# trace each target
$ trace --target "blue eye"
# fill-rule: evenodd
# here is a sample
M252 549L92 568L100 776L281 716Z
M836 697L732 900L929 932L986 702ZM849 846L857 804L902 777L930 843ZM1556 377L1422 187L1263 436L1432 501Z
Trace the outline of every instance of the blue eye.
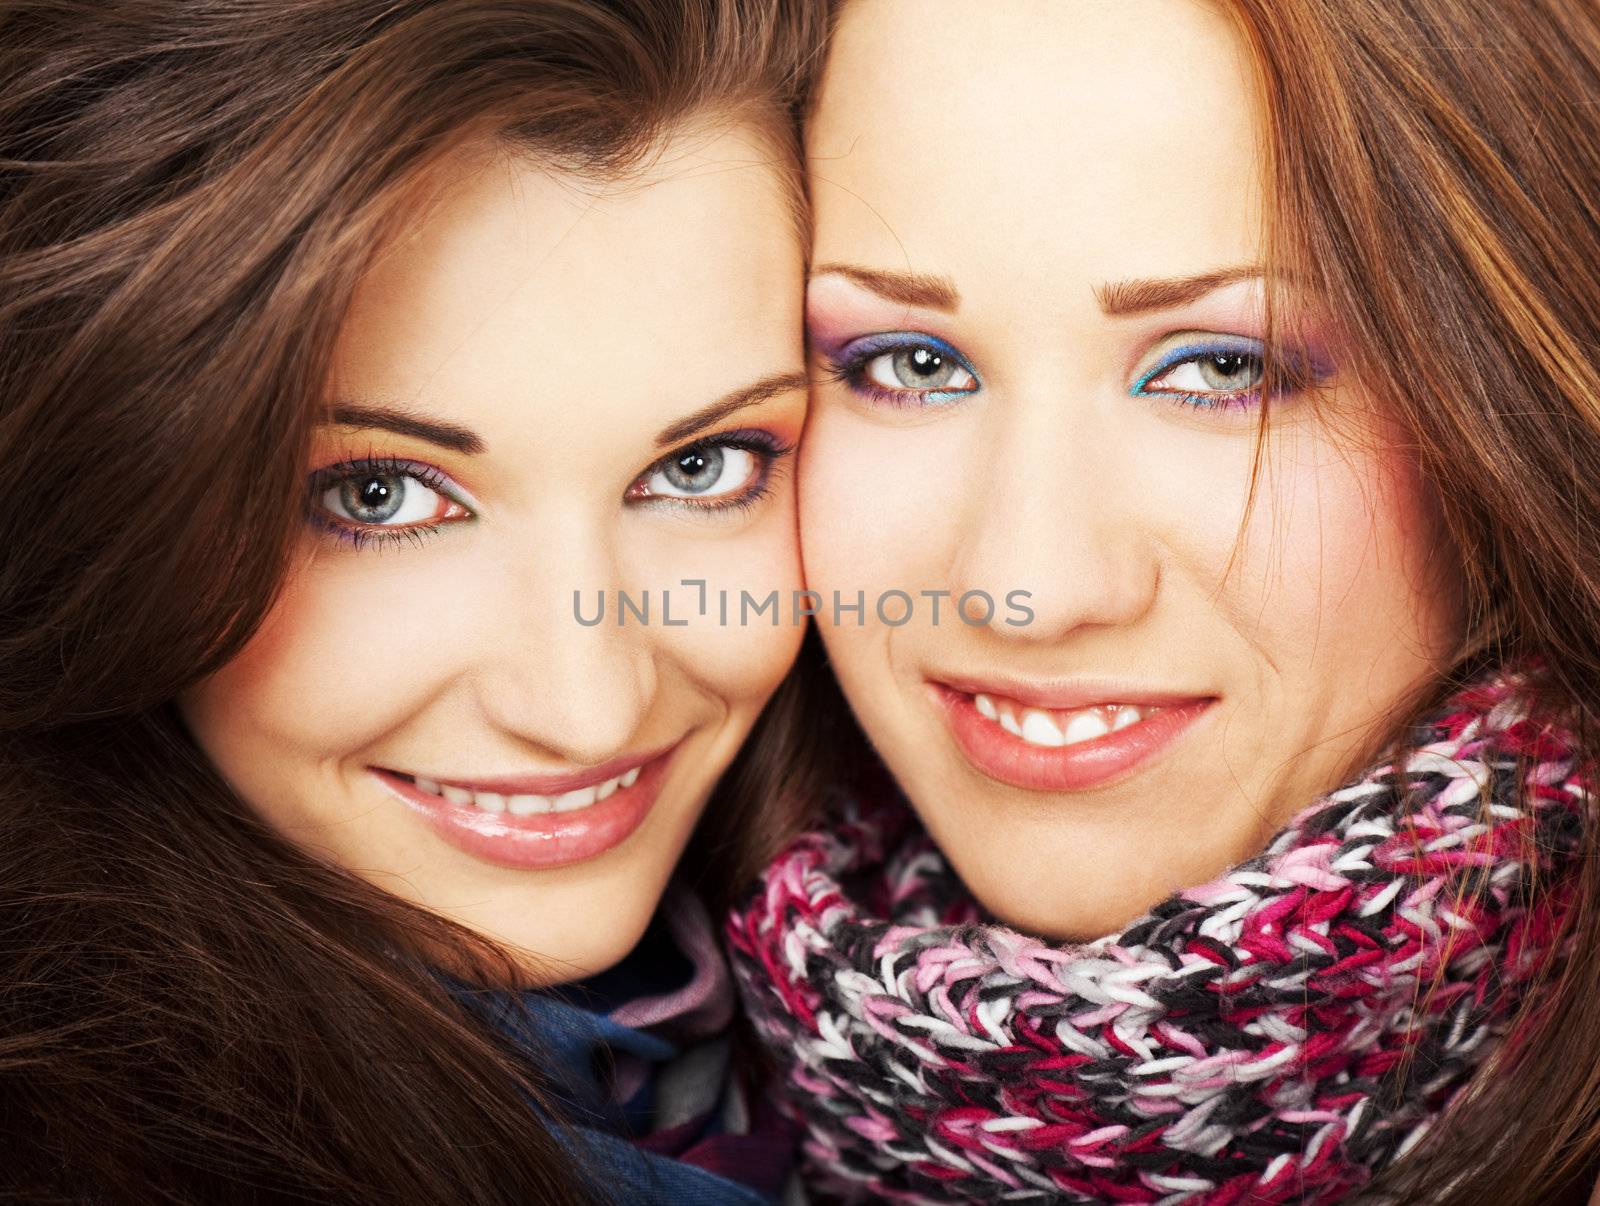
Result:
M939 405L978 391L979 382L962 354L944 341L925 334L901 332L872 335L853 341L828 357L833 376L857 393L872 400L893 405Z

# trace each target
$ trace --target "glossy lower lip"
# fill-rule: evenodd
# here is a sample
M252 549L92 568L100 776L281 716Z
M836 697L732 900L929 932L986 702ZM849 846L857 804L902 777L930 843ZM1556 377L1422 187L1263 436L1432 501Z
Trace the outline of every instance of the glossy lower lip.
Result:
M420 789L406 777L374 766L368 770L392 794L423 817L443 840L468 854L492 864L519 869L546 869L576 864L598 857L621 844L642 824L650 812L677 745L644 763L633 786L620 788L607 799L575 811L521 816L485 811L472 804L458 805Z
M1030 744L978 714L972 695L943 683L931 683L934 695L943 712L959 750L976 770L988 777L1011 786L1038 791L1086 791L1113 783L1155 759L1217 701L1212 698L1201 698L1164 705L1163 710L1142 722L1093 740L1051 749Z

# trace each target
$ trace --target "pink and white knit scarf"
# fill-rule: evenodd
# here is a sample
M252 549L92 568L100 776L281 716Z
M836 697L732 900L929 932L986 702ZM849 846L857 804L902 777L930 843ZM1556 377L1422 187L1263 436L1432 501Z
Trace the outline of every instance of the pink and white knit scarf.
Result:
M1319 1203L1339 1201L1408 1149L1498 1047L1528 986L1553 955L1587 829L1588 795L1565 734L1531 720L1524 680L1501 673L1460 692L1395 757L1303 811L1262 853L1210 883L1171 896L1117 934L1083 946L1058 946L982 921L954 875L899 801L852 801L773 862L730 930L741 986L758 1028L785 1064L792 1107L806 1127L804 1176L823 1194L853 1201L1046 1203Z

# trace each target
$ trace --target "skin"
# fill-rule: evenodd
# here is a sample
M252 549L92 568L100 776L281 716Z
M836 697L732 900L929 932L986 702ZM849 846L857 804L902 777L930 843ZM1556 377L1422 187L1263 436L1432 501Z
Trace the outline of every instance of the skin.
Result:
M300 558L269 621L242 654L182 701L191 730L231 783L270 824L308 851L510 946L534 984L574 979L614 965L642 935L712 788L795 655L800 630L792 626L721 627L695 616L681 578L706 578L708 590L792 590L800 581L792 479L786 458L774 462L765 494L746 507L711 506L745 490L694 502L647 496L663 458L702 438L755 429L791 447L804 421L803 264L789 196L769 140L752 128L678 130L637 175L611 185L562 175L502 149L472 148L449 162L418 222L379 256L344 321L326 394L329 403L382 408L471 431L483 449L469 454L367 424L324 424L307 470L377 456L429 465L449 476L471 513L364 548L327 529L326 479L308 488L323 523L308 523ZM651 813L623 843L576 864L528 869L498 865L449 844L374 778L372 766L443 780L573 772L679 742ZM573 618L575 590L591 616L597 591L655 595L672 586L675 623L582 626ZM700 435L656 443L663 429L761 380L771 395L713 421ZM716 492L752 476L730 467Z
M940 846L981 903L1007 924L1055 938L1108 934L1174 889L1205 881L1252 852L1382 740L1391 711L1435 672L1459 630L1456 584L1434 555L1442 544L1432 506L1377 400L1338 373L1338 350L1313 299L1286 292L1284 360L1300 363L1304 387L1272 400L1253 506L1249 502L1260 433L1258 404L1198 407L1138 385L1167 350L1199 336L1263 337L1264 282L1252 276L1148 308L1118 282L1191 278L1261 265L1265 197L1255 154L1264 137L1245 48L1217 10L1188 0L994 0L856 0L843 11L807 144L816 210L815 272L807 306L818 376L801 475L801 530L809 587L824 593L1030 591L1031 624L1001 606L987 626L932 619L925 605L902 627L820 615L830 659L858 718ZM1130 771L1082 790L1035 790L998 781L965 757L930 683L959 678L1118 684L1101 692L1107 704L1139 687L1209 702L1196 721ZM971 368L973 389L942 401L891 402L838 378L852 339L884 331L938 336ZM1193 386L1195 365L1154 384Z

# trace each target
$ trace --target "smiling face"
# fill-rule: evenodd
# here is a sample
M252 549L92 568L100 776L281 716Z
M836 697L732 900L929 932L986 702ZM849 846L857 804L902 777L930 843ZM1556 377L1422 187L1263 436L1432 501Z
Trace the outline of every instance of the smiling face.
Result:
M713 786L794 657L800 630L791 626L720 627L697 614L698 591L794 589L799 573L788 455L805 417L801 247L771 141L752 129L675 135L640 178L609 186L552 173L509 153L457 161L453 177L363 281L341 331L328 390L331 420L314 437L303 552L266 624L243 653L181 702L195 737L246 801L293 842L401 896L515 946L535 980L565 980L603 969L624 955L641 934ZM650 624L617 613L617 591L651 599Z
M1429 559L1441 546L1428 501L1374 400L1345 376L1314 299L1289 295L1273 360L1290 384L1273 397L1253 502L1264 359L1261 139L1243 44L1212 8L1183 0L1120 0L1064 6L1044 0L854 0L843 12L808 141L818 231L807 315L820 373L801 471L801 523L808 585L828 599L903 590L919 604L900 627L824 607L820 619L832 664L863 726L969 888L999 918L1034 933L1077 938L1108 932L1174 888L1202 881L1250 853L1362 753L1403 695L1435 672L1458 627L1450 577Z

